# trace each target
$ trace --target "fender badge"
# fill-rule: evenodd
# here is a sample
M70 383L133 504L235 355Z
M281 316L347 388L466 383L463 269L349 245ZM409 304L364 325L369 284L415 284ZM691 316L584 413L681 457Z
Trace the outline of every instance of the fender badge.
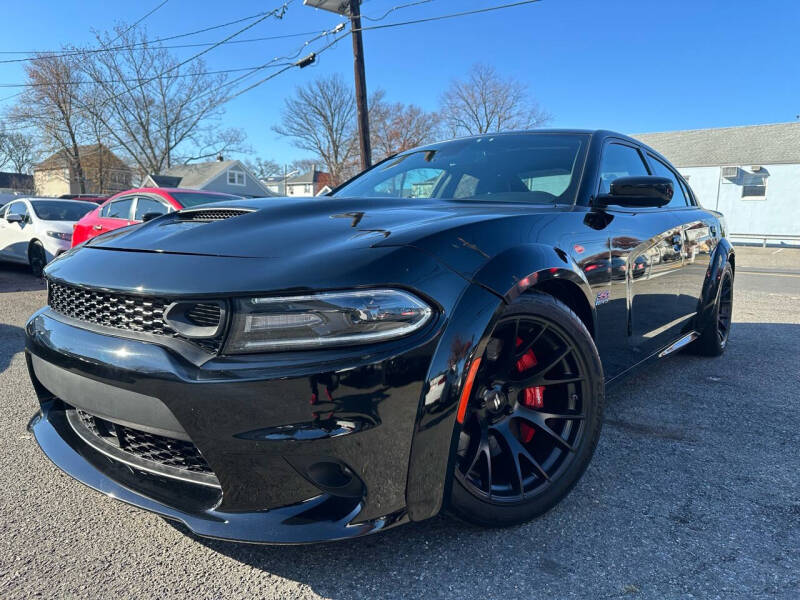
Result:
M595 307L609 302L610 296L610 290L604 290L596 294Z

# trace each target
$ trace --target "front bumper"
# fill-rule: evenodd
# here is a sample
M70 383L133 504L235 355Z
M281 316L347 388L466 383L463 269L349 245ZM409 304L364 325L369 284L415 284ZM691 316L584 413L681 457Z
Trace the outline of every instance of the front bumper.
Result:
M262 543L305 543L364 535L408 520L406 501L407 476L415 424L426 375L441 332L438 323L404 340L378 347L213 359L199 366L160 344L116 336L113 331L85 329L46 308L33 315L27 326L27 354L29 369L42 408L29 425L42 449L58 467L90 487L121 500L183 523L198 535ZM201 485L114 460L80 437L66 419L73 402L97 415L100 396L107 406L102 416L144 430L189 439L197 447L218 480L218 487ZM343 493L310 475L310 465L339 463L358 480L360 493ZM131 405L149 398L145 411L131 410Z

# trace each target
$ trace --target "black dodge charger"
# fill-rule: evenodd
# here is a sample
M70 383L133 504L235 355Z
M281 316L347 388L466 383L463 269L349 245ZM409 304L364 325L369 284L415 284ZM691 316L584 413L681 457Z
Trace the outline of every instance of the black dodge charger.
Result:
M104 494L181 522L199 535L253 542L298 543L348 538L431 517L444 508L470 522L488 526L514 525L546 512L569 492L587 467L600 435L605 387L649 361L686 348L711 357L723 353L731 326L734 255L720 214L701 208L688 184L660 154L633 139L607 131L555 130L478 136L430 145L394 155L321 198L240 200L183 210L99 237L52 262L46 270L49 303L27 322L27 363L41 408L29 425L44 452L62 470Z

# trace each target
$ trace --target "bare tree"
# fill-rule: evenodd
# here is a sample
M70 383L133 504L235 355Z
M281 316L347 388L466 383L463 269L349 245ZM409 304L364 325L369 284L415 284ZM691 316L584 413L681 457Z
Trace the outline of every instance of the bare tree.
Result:
M274 131L280 135L291 138L295 146L313 153L324 164L331 176L333 185L337 185L348 177L350 173L356 169L357 145L355 134L355 104L353 91L344 82L341 76L335 75L331 77L319 79L303 87L297 87L293 96L285 100L281 123L273 127Z
M242 130L220 128L219 120L223 113L222 106L226 100L225 75L210 75L202 59L183 66L166 48L147 42L146 31L139 29L134 31L119 25L113 33L97 34L97 44L102 48L118 48L113 51L84 54L80 62L82 76L91 82L81 96L81 108L102 124L104 134L144 172L158 173L176 163L182 163L245 150Z
M39 155L39 150L32 136L17 132L12 133L0 133L0 168L9 163L14 172L29 174Z
M282 174L283 168L277 162L270 159L266 159L261 157L257 157L250 160L245 160L244 163L253 175L260 179L264 179L268 177Z
M472 67L465 80L454 80L441 97L441 117L450 134L454 136L465 135L476 135L506 130L527 129L541 126L551 119L550 115L540 107L530 96L526 84L511 78L503 78L491 65L477 64Z
M78 79L80 62L75 55L61 56L40 54L26 64L26 74L29 85L9 114L9 123L37 132L49 150L63 153L79 185L80 193L86 191L82 162L79 148L90 134L90 117L82 110L78 95L78 87L74 82Z
M304 158L302 159L297 159L291 162L289 166L289 171L298 171L301 173L309 172L319 166L319 161L311 158Z
M371 144L375 160L380 160L390 155L436 140L439 128L439 118L437 114L427 112L415 105L406 105L402 103L390 103L385 100L385 91L377 90L370 99L369 109Z

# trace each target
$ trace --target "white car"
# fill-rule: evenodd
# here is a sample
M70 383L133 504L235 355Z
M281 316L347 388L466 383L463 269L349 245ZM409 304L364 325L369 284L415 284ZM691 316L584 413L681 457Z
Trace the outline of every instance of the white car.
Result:
M96 208L96 204L81 201L39 198L21 198L10 202L0 209L0 260L29 264L33 273L40 277L44 266L54 258L71 247L73 225L87 213Z

